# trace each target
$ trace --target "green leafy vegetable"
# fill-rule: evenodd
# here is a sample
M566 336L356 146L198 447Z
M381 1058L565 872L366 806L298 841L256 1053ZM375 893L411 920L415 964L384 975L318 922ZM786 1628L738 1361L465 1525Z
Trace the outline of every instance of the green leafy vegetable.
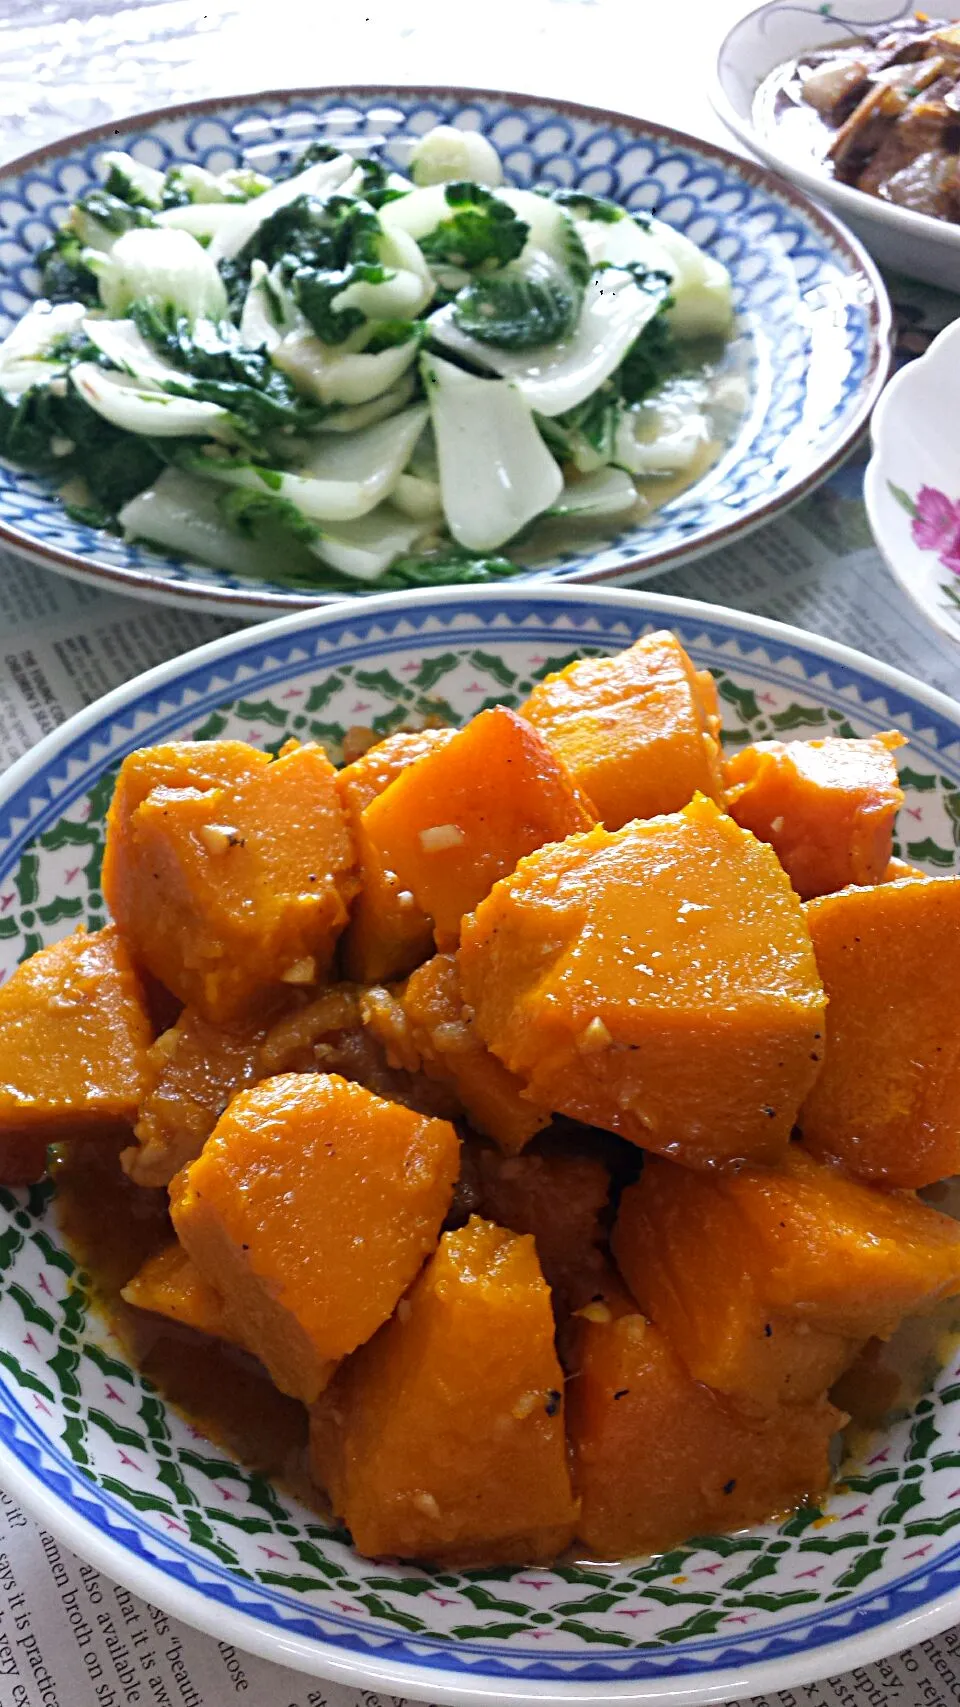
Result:
M592 272L591 263L571 218L558 211L550 249L536 249L528 259L511 262L496 273L478 275L455 296L453 312L458 329L482 342L509 350L532 348L560 340L574 329L582 306L584 291Z
M68 227L64 225L38 254L37 261L40 270L42 294L53 303L76 301L91 305L99 304L99 294L96 276L86 263L80 238Z
M62 482L72 477L81 477L97 506L110 517L131 497L156 477L163 464L150 442L113 427L88 406L71 385L61 397L48 386L34 386L15 403L0 394L0 456L36 474L57 476ZM68 454L57 456L54 446L71 445Z
M110 168L103 189L104 196L123 203L130 209L142 208L150 212L153 206L148 196L138 189L131 179L115 162ZM91 196L98 196L99 192L94 191L85 199L89 208ZM124 230L129 227L119 227ZM103 217L97 213L96 217ZM108 225L108 229L115 228Z
M432 232L420 239L420 248L430 263L448 265L471 271L480 267L503 267L520 255L529 233L529 226L508 204L479 183L455 182L445 185L445 198L453 213L453 217L441 221Z
M94 220L110 234L117 235L140 226L149 226L154 223L153 216L144 203L133 203L110 191L108 179L108 188L92 190L78 200L71 212L71 221L81 238L85 235L86 220Z
M614 223L628 216L622 207L608 199L567 187L541 184L534 186L535 192L565 208L575 217L587 218L599 222ZM640 221L650 222L643 214L633 216Z
M265 529L279 529L302 543L309 544L318 537L320 530L316 524L304 516L293 502L266 492L262 494L241 488L231 488L223 493L217 504L225 520L246 538L255 539L261 537Z
M227 408L241 424L247 437L255 441L272 433L309 432L316 429L328 411L303 399L289 378L273 366L264 351L243 347L237 329L227 320L217 325L200 319L192 327L187 319L169 310L166 314L145 303L134 303L129 314L142 336L165 358L190 378L180 393Z

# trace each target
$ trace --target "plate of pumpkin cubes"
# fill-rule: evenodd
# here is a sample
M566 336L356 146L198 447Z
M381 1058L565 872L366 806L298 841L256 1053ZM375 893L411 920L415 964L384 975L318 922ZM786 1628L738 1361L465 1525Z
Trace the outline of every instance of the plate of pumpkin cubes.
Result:
M399 1603L390 1582L552 1581L568 1608L579 1572L691 1555L703 1536L778 1535L771 1577L826 1523L854 1393L890 1341L960 1297L960 1230L943 1183L960 1170L960 1052L953 1000L960 936L960 878L929 853L950 813L946 756L928 764L935 713L913 706L916 749L885 711L884 685L814 642L767 623L637 594L478 592L450 610L430 597L375 600L360 619L328 610L218 642L116 695L10 775L5 827L20 825L0 989L0 1150L4 1417L32 1390L50 1394L49 1451L121 1505L158 1577L173 1570L154 1531L169 1508L204 1559L266 1598L286 1570L262 1556L301 1560L297 1592L310 1605L309 1563L336 1546L381 1599L351 1608L369 1627ZM257 1503L263 1440L245 1454L237 1416L220 1440L207 1394L205 1460L187 1394L137 1357L166 1334L166 1370L207 1357L228 1410L232 1384L261 1423L277 1395L296 1477ZM113 1369L116 1425L161 1406L166 1432L110 1436L108 1408L86 1389ZM230 1533L223 1495L199 1486L208 1463L264 1520ZM651 1637L599 1619L590 1640L630 1654ZM6 1427L0 1469L28 1499L31 1479ZM788 1605L817 1608L850 1555L822 1553L833 1576ZM474 1626L509 1646L504 1617L475 1601ZM25 1353L17 1288L43 1305ZM47 1250L55 1259L49 1305L28 1275ZM65 1342L62 1313L71 1290L85 1305ZM903 823L904 787L930 834ZM510 1588L515 1636L533 1628ZM670 1599L651 1602L662 1625L677 1621Z

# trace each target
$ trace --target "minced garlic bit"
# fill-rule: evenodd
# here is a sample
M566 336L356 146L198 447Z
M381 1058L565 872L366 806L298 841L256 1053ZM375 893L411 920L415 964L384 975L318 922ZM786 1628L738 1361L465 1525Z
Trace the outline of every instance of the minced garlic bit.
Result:
M779 815L771 821L771 829L774 834L779 834L783 831L785 821L783 816Z
M315 983L317 974L316 963L314 957L305 957L292 964L282 975L282 982L294 985L305 985Z
M397 907L403 910L408 910L414 907L415 903L415 898L413 892L407 889L398 892L395 898Z
M75 442L67 436L55 435L50 438L50 451L56 457L62 457L70 455L76 448Z
M402 1298L398 1303L396 1307L396 1315L399 1322L404 1323L408 1322L412 1313L412 1308L408 1299Z
M533 1413L539 1403L541 1396L538 1392L529 1391L520 1396L512 1408L512 1416L518 1421L523 1420Z
M199 834L201 839L211 854L220 854L226 852L230 847L240 845L241 839L237 830L230 826L215 824L207 824L200 827Z
M580 1034L577 1041L577 1048L579 1052L587 1054L601 1051L612 1045L613 1039L603 1020L596 1015Z
M440 1509L434 1496L428 1492L421 1491L414 1494L412 1498L412 1503L424 1516L434 1520L440 1520Z
M429 853L447 850L462 845L465 839L464 832L453 823L434 826L419 832L419 839L423 853Z
M612 1319L612 1314L608 1305L601 1301L592 1301L575 1312L576 1316L596 1324L608 1324Z

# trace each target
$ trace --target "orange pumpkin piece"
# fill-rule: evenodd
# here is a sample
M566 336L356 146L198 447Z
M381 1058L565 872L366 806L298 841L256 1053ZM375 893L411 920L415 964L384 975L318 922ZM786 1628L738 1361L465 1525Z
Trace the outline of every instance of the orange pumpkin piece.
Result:
M616 1261L641 1310L663 1329L695 1380L771 1411L783 1402L806 1403L829 1387L868 1337L888 1338L901 1319L960 1291L960 1224L906 1195L881 1192L817 1161L793 1144L779 1171L752 1168L707 1178L658 1159L648 1159L640 1180L623 1194L612 1242Z
M893 858L889 862L881 880L884 883L925 880L931 875L924 870L898 858Z
M237 1020L221 1025L212 1024L193 1008L186 1007L174 1025L157 1039L148 1053L150 1084L142 1101L134 1131L137 1143L122 1153L121 1162L126 1173L140 1186L165 1186L183 1166L197 1157L232 1095L257 1080L257 1053L268 1032L269 1018Z
M204 1280L186 1252L175 1240L154 1252L120 1292L126 1303L214 1337L238 1342L228 1326L220 1295Z
M400 731L374 746L336 775L337 792L354 840L359 865L360 889L351 908L350 922L341 943L342 963L347 976L361 983L377 983L405 975L431 954L434 943L431 922L416 904L411 893L402 888L396 873L384 865L366 829L366 808L412 763L451 740L454 730L426 729L418 731Z
M486 1047L464 1005L455 958L451 955L436 955L409 977L400 1001L420 1067L429 1076L452 1088L470 1124L480 1133L492 1139L509 1155L521 1150L538 1131L550 1122L550 1114L523 1096L523 1085Z
M894 822L903 799L893 755L905 738L894 731L866 739L827 738L822 740L788 742L768 741L747 747L726 760L724 767L728 810L739 823L773 847L797 891L804 900L854 885L880 884L891 858Z
M504 1227L534 1236L540 1265L561 1316L576 1309L595 1296L607 1265L600 1249L606 1236L603 1221L610 1194L610 1176L603 1162L593 1155L555 1150L506 1157L488 1150L478 1150L476 1161L481 1215Z
M957 965L960 961L960 877L929 877L922 880L900 880L871 889L850 889L808 904L807 919L828 999L825 1069L799 1114L805 1146L816 1155L838 1157L851 1172L887 1185L918 1188L960 1171L960 1041L955 1014Z
M368 1339L386 1319L436 1243L458 1171L458 1141L451 1125L381 1100L357 1084L326 1074L283 1074L236 1095L217 1124L200 1157L177 1175L170 1186L171 1214L178 1237L204 1279L222 1296L230 1330L263 1362L279 1389L310 1404L324 1387L337 1361Z
M226 1021L252 1010L268 990L317 982L328 968L356 886L352 845L336 793L334 769L319 746L288 743L276 760L241 742L185 743L133 753L122 766L109 816L102 885L109 905L135 955L167 988L211 1020Z
M534 1101L699 1167L750 1157L773 1161L785 1149L797 1111L818 1070L824 999L800 902L773 853L702 796L678 814L634 823L615 833L600 828L529 856L464 922L459 964L463 992L489 1048L521 1079Z
M545 741L529 724L505 707L492 707L407 768L365 808L364 819L368 855L396 877L400 894L412 896L416 907L432 920L437 948L443 950L457 947L461 921L525 853L593 825L594 815Z
M149 1052L150 1082L141 1103L134 1131L138 1143L121 1154L122 1167L139 1186L165 1186L182 1167L199 1156L205 1142L232 1097L242 1089L286 1070L314 1070L317 1064L313 1051L319 1039L348 1026L359 1026L359 1009L353 987L340 985L326 989L308 1003L296 992L265 999L257 1018L242 1018L217 1025L205 1019L192 1007L185 1008L174 1025L157 1039Z
M638 1313L613 1311L608 1321L575 1321L570 1375L567 1390L567 1419L574 1486L582 1502L577 1537L594 1556L607 1560L666 1550L692 1536L728 1531L779 1517L826 1492L830 1479L829 1441L846 1419L825 1400L784 1408L765 1416L746 1417L720 1395L692 1379L664 1333Z
M723 798L718 738L720 727L715 684L708 672L697 672L679 641L667 630L647 635L616 656L579 659L536 685L521 711L563 760L578 787L586 792L607 829L618 829L630 820L679 811L698 791L719 801Z
M12 1185L41 1177L45 1169L45 1145L80 1132L132 1121L146 1081L147 1053L153 1035L141 984L127 948L113 925L89 935L83 929L40 951L17 967L0 989L0 1179Z
M426 1559L452 1564L549 1561L570 1542L576 1511L567 1470L562 1398L563 1378L556 1355L550 1297L539 1268L533 1241L474 1218L461 1230L445 1234L434 1257L391 1321L344 1366L311 1414L312 1469L363 1555Z

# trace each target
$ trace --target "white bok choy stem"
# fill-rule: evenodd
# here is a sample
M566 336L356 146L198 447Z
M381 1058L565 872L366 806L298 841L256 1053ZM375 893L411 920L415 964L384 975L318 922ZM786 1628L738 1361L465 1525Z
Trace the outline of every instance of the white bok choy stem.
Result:
M235 207L233 220L214 235L207 252L216 263L234 258L255 233L266 218L301 195L325 196L342 187L355 171L354 161L349 154L342 154L329 161L318 163L249 201Z
M530 350L508 351L477 340L457 328L452 303L431 315L426 323L433 338L470 362L509 380L531 408L547 418L563 414L588 398L618 368L638 335L660 309L662 296L642 288L628 272L611 268L595 273L587 287L578 325L567 338Z
M410 551L435 529L435 523L410 518L401 514L389 503L384 503L364 517L329 528L324 526L322 534L310 547L316 556L343 574L359 581L373 581L400 556Z
M352 406L366 403L394 386L415 361L420 347L417 337L412 336L404 342L371 354L339 346L326 345L311 332L297 330L287 333L271 354L274 365L284 371L303 390L325 404L341 403Z
M204 317L217 321L227 315L228 301L225 287L208 250L186 231L160 226L131 229L118 238L108 255L91 255L88 262L97 275L100 298L107 315L122 316L134 302L144 302L161 311L171 307L191 322Z
M480 551L496 549L555 502L563 488L562 473L539 434L529 405L517 387L504 380L478 378L439 358L426 355L421 364L436 443L443 508L451 534L465 548Z
M416 520L442 519L443 511L441 488L438 481L405 471L399 478L391 494L391 504L406 516Z
M0 390L9 400L16 400L34 385L46 383L64 372L70 358L53 359L50 352L53 345L62 337L70 336L82 326L87 312L84 305L77 303L52 304L44 299L34 302L0 344Z
M551 517L591 519L622 514L634 508L637 502L637 489L629 474L620 468L606 467L589 474L574 482L565 483L563 491L548 513Z
M177 468L167 468L155 483L129 501L121 510L118 518L128 540L143 539L183 557L216 566L231 573L276 582L279 556L281 552L286 573L315 574L315 562L308 551L296 541L271 539L266 542L247 538L228 525L219 510L218 488Z
M369 513L390 493L402 473L427 418L427 407L422 404L349 436L332 437L313 455L300 472L282 472L247 462L237 463L198 451L188 464L191 472L219 482L263 494L265 490L294 504L304 517L319 522L351 521Z
M71 370L70 379L83 399L100 415L114 425L131 433L156 437L201 437L236 442L239 437L228 411L213 403L172 395L146 386L134 376L105 370L91 362L82 362Z
M83 322L83 332L109 361L147 386L153 383L163 385L171 380L188 387L192 384L190 376L159 356L131 319L112 319L88 315Z

